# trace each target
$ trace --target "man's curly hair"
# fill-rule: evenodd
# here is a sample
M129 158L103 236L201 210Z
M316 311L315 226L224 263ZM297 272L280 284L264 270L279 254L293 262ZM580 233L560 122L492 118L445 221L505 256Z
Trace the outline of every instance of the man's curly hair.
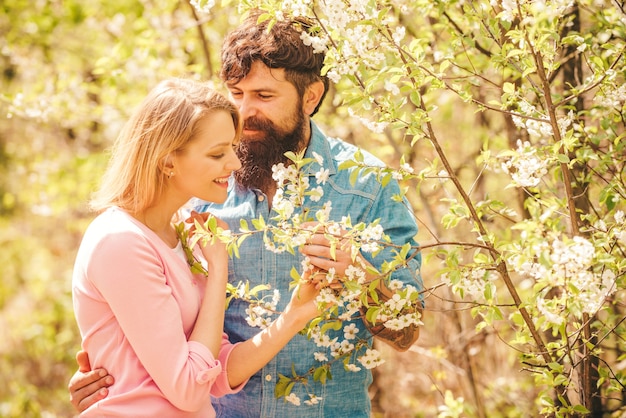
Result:
M295 18L291 20L258 22L260 15L264 12L254 9L239 27L226 36L221 51L222 64L220 76L226 84L235 84L247 76L253 63L259 61L268 67L285 70L286 79L295 86L302 98L307 87L317 81L323 81L325 89L323 96L311 116L317 112L328 90L329 82L327 77L320 75L326 54L320 53L315 53L312 47L304 44L301 38L302 30L311 31L312 23L308 18Z

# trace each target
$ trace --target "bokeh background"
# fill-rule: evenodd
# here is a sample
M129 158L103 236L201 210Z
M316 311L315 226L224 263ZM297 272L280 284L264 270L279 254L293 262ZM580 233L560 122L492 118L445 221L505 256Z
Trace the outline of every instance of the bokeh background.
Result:
M76 367L74 357L81 344L72 309L70 283L74 257L84 229L93 216L85 205L98 182L107 161L107 150L132 109L158 81L174 75L214 81L216 89L224 90L217 77L221 41L225 33L238 24L242 15L233 3L214 7L209 15L200 13L184 0L2 0L0 7L0 417L72 417L75 413L69 402L67 384ZM451 293L436 274L442 263L432 256L425 258L422 274L431 291L419 341L404 354L379 344L387 363L376 369L371 393L375 417L486 416L515 418L535 415L538 388L499 333L498 323L477 332L471 306ZM495 127L506 130L501 121L487 121L484 116L443 92L436 102L433 123L458 175L467 179L480 179L476 158ZM338 136L372 152L391 166L398 168L401 154L412 156L410 162L416 173L436 157L432 149L423 143L409 144L391 130L375 134L350 115L337 92L343 86L333 84L316 121L330 136ZM444 235L440 220L447 208L442 201L449 195L435 184L428 187L410 188L408 194L420 224L419 242L428 243ZM475 192L502 191L506 182L495 175L476 183ZM449 411L455 400L463 399L465 413ZM514 207L520 195L512 188L506 194ZM450 240L463 241L464 228L457 228ZM433 34L442 22L431 22ZM488 85L483 92L487 99L491 93Z

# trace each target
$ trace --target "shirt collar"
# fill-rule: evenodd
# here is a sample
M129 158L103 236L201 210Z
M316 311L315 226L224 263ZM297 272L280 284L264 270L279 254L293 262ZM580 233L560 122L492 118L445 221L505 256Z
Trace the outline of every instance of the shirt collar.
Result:
M327 169L330 175L336 174L337 170L334 161L333 156L330 149L330 145L326 138L325 134L321 131L315 123L311 120L311 138L305 153L305 158L312 158L313 162L303 168L303 171L306 175L313 176L322 169ZM321 157L322 161L321 166L315 156Z

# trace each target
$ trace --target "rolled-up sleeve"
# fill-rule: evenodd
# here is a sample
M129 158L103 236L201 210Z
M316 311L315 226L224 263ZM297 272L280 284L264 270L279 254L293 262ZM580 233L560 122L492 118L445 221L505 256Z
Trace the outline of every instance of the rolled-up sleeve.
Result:
M244 387L248 380L248 379L236 387L235 388L231 388L229 383L226 365L228 364L229 358L232 351L239 343L231 344L228 340L225 333L224 336L218 357L218 362L223 366L220 374L216 378L211 391L211 396L218 397L238 392Z

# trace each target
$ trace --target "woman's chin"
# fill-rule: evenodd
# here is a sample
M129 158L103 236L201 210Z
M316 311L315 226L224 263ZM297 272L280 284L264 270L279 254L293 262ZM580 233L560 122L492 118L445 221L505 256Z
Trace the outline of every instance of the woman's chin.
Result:
M227 197L227 193L222 194L224 195L213 195L209 198L206 198L202 200L217 204L222 204L226 201Z

